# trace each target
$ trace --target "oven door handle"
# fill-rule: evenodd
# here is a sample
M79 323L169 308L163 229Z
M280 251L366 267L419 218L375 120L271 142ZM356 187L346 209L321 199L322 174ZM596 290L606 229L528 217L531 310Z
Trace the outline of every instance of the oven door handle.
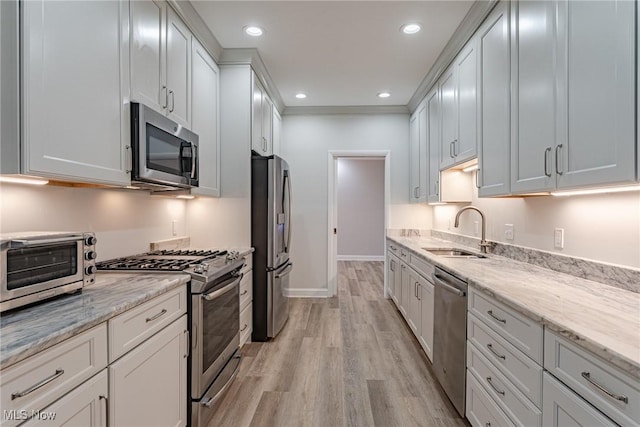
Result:
M207 294L203 294L201 297L208 301L211 301L230 291L239 284L245 274L242 273L237 276L227 281L222 288Z

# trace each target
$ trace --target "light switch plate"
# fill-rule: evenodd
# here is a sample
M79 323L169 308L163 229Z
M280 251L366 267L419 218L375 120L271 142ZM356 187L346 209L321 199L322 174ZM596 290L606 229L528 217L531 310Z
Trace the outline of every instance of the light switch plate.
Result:
M505 224L504 227L504 235L506 240L514 241L514 225L512 224Z
M554 247L558 249L563 249L564 245L564 229L560 228L555 228L554 233Z

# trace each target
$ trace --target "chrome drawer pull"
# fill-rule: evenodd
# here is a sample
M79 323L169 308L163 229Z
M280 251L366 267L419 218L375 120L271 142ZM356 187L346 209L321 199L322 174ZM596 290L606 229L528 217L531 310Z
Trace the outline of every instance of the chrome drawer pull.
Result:
M47 378L32 386L25 390L20 392L12 393L11 400L15 400L15 399L23 397L37 390L53 381L63 375L65 371L62 369L57 369L54 374Z
M167 310L165 309L164 308L161 312L149 318L146 318L146 323L153 321L157 319L167 313Z
M488 309L487 314L497 321L502 323L505 324L506 324L506 319L502 319L493 314L493 311Z
M497 357L503 360L507 359L506 358L506 356L498 353L493 349L492 344L487 344L487 348Z
M247 294L248 292L248 291L246 288L240 295L242 296Z
M628 397L623 395L618 395L613 393L609 391L601 385L594 381L590 376L590 372L586 372L582 371L581 376L598 389L610 397L614 399L628 404Z
M240 332L244 332L248 327L248 325L246 324L244 324L243 328L240 329Z
M491 423L490 422L486 422L488 423L485 423L485 427L491 427Z
M99 398L100 400L104 400L105 402L106 423L105 425L108 426L110 426L109 417L109 402L108 397L104 395L100 395Z
M492 378L490 377L486 377L486 379L488 383L494 390L495 391L499 394L503 396L505 395L505 392L498 389L495 386L492 382Z

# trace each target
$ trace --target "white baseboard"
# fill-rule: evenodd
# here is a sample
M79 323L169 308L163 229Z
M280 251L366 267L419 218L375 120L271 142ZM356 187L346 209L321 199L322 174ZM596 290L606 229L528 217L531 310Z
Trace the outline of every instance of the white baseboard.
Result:
M328 289L324 288L288 288L284 290L284 295L288 297L299 298L328 298Z
M385 259L384 255L377 256L363 255L339 255L335 258L339 261L385 261Z

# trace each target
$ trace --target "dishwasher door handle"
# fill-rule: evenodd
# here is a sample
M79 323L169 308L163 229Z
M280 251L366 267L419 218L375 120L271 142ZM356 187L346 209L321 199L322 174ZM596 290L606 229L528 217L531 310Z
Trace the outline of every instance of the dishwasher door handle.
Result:
M437 285L439 286L443 289L450 292L462 297L466 296L466 292L456 287L452 286L444 281L445 278L437 274L434 274L434 279Z

